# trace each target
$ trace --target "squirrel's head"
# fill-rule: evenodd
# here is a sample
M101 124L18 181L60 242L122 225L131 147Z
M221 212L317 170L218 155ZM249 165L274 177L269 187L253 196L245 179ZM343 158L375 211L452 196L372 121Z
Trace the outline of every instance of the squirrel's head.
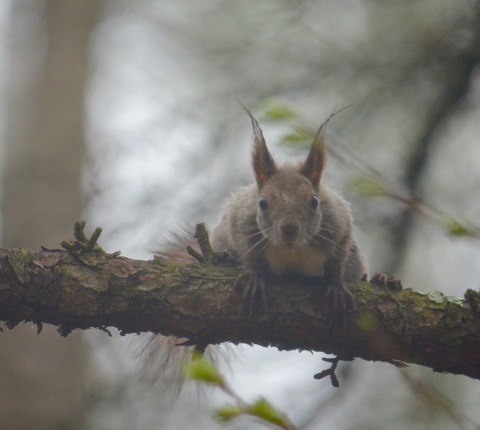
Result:
M257 223L264 236L268 238L275 245L288 248L297 248L312 240L319 229L322 217L322 208L319 194L321 177L325 166L327 156L325 146L325 126L322 125L315 136L307 157L301 164L277 166L267 147L262 131L254 117L250 114L252 121L254 137L252 152L253 167L258 189Z

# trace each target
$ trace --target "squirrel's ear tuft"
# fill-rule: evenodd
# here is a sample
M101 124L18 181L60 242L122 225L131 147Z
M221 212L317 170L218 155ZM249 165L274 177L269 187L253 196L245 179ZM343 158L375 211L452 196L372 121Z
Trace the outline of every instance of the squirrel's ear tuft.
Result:
M325 167L327 158L327 154L325 142L325 129L326 123L324 123L317 132L312 143L309 154L304 162L300 165L300 173L307 177L316 189L319 187L321 176Z
M252 149L252 164L258 187L261 188L264 184L277 170L275 162L268 149L261 129L257 121L249 111L247 110L252 122L254 139Z

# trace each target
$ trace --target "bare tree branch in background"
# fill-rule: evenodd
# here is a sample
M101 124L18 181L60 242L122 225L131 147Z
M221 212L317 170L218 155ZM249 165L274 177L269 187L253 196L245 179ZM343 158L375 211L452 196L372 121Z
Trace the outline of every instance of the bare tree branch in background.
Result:
M419 185L433 147L437 140L439 131L455 113L461 103L469 93L470 85L473 72L480 61L480 28L478 24L480 20L480 2L474 2L472 9L471 23L477 23L472 28L473 33L469 37L469 43L461 49L451 49L452 41L445 35L444 39L440 41L439 46L424 56L424 63L420 67L436 70L436 80L439 87L437 98L429 109L417 139L414 151L406 167L406 187L412 195L417 195L419 191ZM398 249L399 256L395 259L396 263L391 261L386 269L389 272L395 271L396 267L401 260L405 253L412 225L413 215L412 211L404 210L399 217L392 236L392 247Z

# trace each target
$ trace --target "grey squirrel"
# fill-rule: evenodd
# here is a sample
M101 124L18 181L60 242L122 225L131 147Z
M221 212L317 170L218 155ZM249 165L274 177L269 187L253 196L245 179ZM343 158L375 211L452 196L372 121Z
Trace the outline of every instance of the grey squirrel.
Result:
M246 270L239 280L244 286L242 305L252 313L252 309L260 301L267 307L265 291L271 276L296 275L312 279L319 283L328 302L329 311L345 312L353 307L352 295L345 286L345 282L358 281L366 277L365 261L354 238L354 230L350 206L344 199L321 181L326 162L325 130L328 120L320 127L314 138L307 158L299 164L286 164L278 167L268 149L260 126L251 113L247 110L252 122L254 138L252 150L252 161L256 184L240 188L228 198L222 209L219 224L212 235L212 248L219 253L226 253L239 261Z

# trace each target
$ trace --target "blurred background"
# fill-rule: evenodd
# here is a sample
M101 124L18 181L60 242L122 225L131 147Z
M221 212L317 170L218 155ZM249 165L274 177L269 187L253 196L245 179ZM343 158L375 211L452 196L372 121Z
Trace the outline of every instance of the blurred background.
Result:
M74 221L86 218L88 227L102 226L101 245L110 252L120 250L127 257L149 259L171 230L203 221L214 227L220 203L229 191L252 180L249 164L250 122L237 100L251 108L261 124L272 152L278 160L299 159L307 154L305 130L314 129L336 109L351 105L330 123L327 136L331 154L326 180L351 200L361 243L368 257L371 272L393 273L408 287L462 297L465 288L480 288L480 243L475 225L480 217L480 68L480 0L421 0L405 2L369 0L322 1L254 0L155 1L151 0L1 0L0 5L0 243L2 247L57 247L60 241L71 237ZM162 387L140 378L135 354L139 336L122 337L89 330L63 338L50 326L37 337L36 328L26 324L0 334L0 429L160 429L221 428L210 418L211 409L228 400L219 393L186 386L175 403ZM412 365L403 373L393 366L356 360L340 367L341 388L333 389L327 380L314 381L312 375L326 367L321 355L237 346L223 370L234 389L247 400L262 394L287 414L299 428L376 429L479 429L479 382L460 376L441 375ZM262 428L243 417L229 428Z

